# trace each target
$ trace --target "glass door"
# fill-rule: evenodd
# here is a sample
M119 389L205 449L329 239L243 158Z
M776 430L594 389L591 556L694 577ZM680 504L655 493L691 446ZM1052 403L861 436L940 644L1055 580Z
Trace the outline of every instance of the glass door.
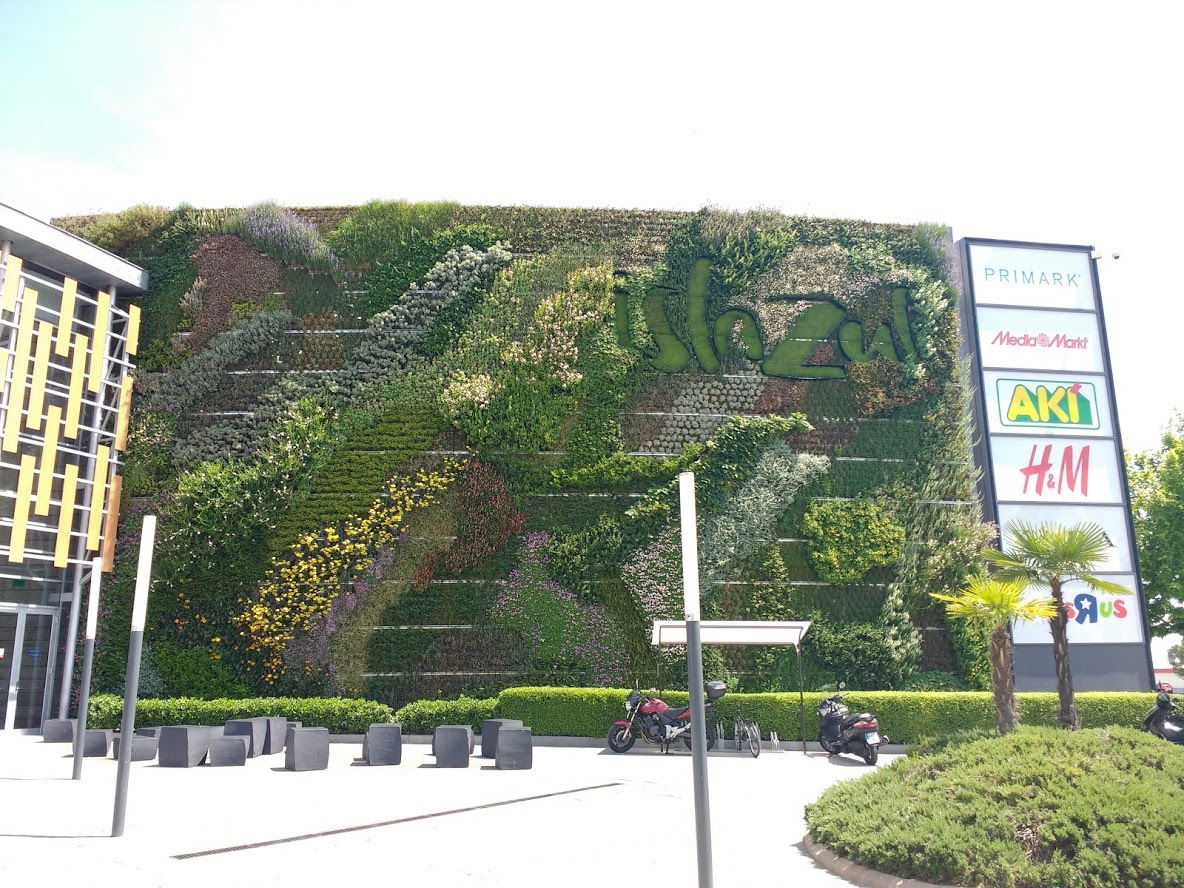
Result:
M47 703L47 691L52 681L53 663L56 643L57 613L55 609L23 605L0 607L0 689L3 716L0 725L4 730L38 729L44 717Z

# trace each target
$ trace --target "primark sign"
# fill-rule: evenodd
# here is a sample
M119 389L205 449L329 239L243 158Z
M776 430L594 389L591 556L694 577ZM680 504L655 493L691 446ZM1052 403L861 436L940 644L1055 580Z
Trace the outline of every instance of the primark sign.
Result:
M983 471L984 509L1000 526L1004 548L1010 544L1005 526L1010 522L1073 524L1084 521L1102 526L1112 546L1098 573L1130 590L1128 595L1100 595L1079 584L1066 586L1064 597L1075 680L1080 689L1148 689L1152 676L1126 479L1095 265L1090 247L964 239L961 248L966 295L962 306L976 389L975 409L981 441L976 456ZM1015 624L1017 684L1028 689L1055 688L1050 634L1045 620Z

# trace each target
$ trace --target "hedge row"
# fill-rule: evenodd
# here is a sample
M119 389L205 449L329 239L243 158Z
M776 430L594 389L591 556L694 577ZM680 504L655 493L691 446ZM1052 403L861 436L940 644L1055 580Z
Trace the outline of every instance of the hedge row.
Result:
M367 700L339 698L292 698L202 699L181 697L164 699L140 699L136 708L136 721L138 725L159 726L186 724L219 725L228 720L264 716L282 716L302 723L307 727L327 727L331 733L353 734L364 733L372 723L390 722L394 720L394 711L387 705ZM121 726L123 698L112 693L91 696L88 711L89 727L97 729L114 729Z
M431 700L417 701L406 705L399 709L395 715L395 720L400 723L405 734L432 734L436 727L443 724L470 724L479 734L483 720L495 717L495 709L498 702L497 698L485 699L476 699L463 696L455 700Z

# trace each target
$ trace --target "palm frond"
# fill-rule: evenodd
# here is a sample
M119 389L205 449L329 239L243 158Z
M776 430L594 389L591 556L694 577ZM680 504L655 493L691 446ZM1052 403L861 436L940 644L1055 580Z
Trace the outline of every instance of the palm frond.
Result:
M1112 543L1103 528L1096 524L1080 523L1067 527L1053 523L1039 524L1016 520L1008 523L1003 531L1008 543L1004 553L988 553L987 558L1006 576L1041 577L1046 584L1051 576L1064 581L1089 577L1097 565L1103 562Z
M1050 598L1024 598L1029 583L1024 578L1005 580L994 577L973 576L969 580L966 588L954 596L931 593L931 597L946 603L947 616L987 623L994 627L1015 620L1047 619L1056 615L1056 607Z

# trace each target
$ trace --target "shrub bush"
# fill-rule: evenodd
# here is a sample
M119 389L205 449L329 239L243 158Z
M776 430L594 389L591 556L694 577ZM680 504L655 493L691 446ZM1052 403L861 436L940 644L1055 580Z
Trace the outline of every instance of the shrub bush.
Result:
M221 725L227 720L265 716L281 716L302 722L305 727L327 727L331 733L357 734L366 732L370 724L394 721L394 713L390 706L367 700L340 698L288 698L280 697L206 700L194 698L181 697L137 701L136 724L158 726L186 724ZM91 696L88 711L89 725L95 729L114 729L121 726L123 697L114 693Z
M1147 733L1122 727L1070 732L1049 728L1022 728L1012 734L952 747L936 755L904 759L862 778L835 785L805 811L812 836L838 854L875 869L904 877L962 885L1007 885L1019 888L1087 886L1180 886L1184 844L1179 825L1184 816L1184 751Z
M79 236L110 252L126 257L163 227L171 212L166 208L140 204L115 213L99 215L81 225L76 231Z
M462 696L457 699L434 701L429 700L412 702L402 707L395 713L394 720L400 723L404 734L432 734L437 726L445 724L469 724L479 733L483 720L493 718L498 699L478 699Z
M359 207L342 221L327 237L328 244L344 260L354 266L363 266L389 258L414 239L422 239L448 224L458 205L450 202L426 202L416 203L399 200L393 201L373 200Z

